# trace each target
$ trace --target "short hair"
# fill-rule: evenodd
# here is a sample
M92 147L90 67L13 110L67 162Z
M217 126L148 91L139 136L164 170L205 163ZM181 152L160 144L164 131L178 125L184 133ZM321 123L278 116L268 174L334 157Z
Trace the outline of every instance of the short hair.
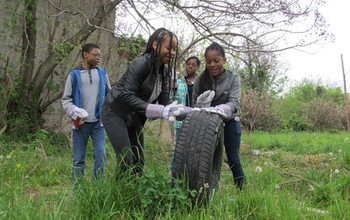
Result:
M192 57L187 58L185 62L186 64L189 60L194 59L197 61L198 68L199 67L201 62L198 57L194 56L190 56Z
M97 44L91 43L86 43L88 44L84 44L82 47L82 52L81 52L83 59L84 57L84 52L88 52L88 53L94 48L100 49L100 48Z

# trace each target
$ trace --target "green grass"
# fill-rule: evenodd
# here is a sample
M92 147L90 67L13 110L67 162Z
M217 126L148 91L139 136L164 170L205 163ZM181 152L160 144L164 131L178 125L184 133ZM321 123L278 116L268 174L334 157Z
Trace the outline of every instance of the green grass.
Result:
M289 151L298 154L306 154L329 153L334 153L340 151L349 149L350 143L350 134L345 132L337 133L326 133L294 132L269 133L261 132L256 132L251 135L244 134L243 138L243 143L248 144L254 146L254 149L273 149L280 148L285 151Z
M220 187L215 193L213 199L207 207L196 207L186 195L190 192L179 186L172 186L169 168L173 146L161 140L157 132L145 129L146 143L146 164L144 176L136 176L125 174L122 178L116 174L115 155L109 142L107 146L107 173L105 181L92 181L93 157L91 153L92 145L88 145L87 166L85 176L79 187L71 185L71 151L64 140L54 141L45 131L41 131L36 135L31 143L13 142L7 143L4 138L0 140L0 197L0 219L191 219L195 220L200 219L350 219L350 142L348 133L268 133L256 132L250 135L244 134L242 138L241 160L249 184L240 192L234 186L231 172L225 162L222 168Z

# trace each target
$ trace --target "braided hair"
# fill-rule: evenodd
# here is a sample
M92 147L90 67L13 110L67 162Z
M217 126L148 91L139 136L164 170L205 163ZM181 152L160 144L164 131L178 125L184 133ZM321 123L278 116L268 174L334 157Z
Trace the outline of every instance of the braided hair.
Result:
M218 51L220 55L224 58L225 58L225 52L222 46L217 43L218 42L214 42L209 46L207 47L205 51L204 56L206 56L208 52L214 50Z
M154 58L155 58L156 64L157 69L156 67L157 74L159 74L159 70L161 65L163 64L160 60L159 58L161 50L162 44L166 37L170 36L170 41L171 43L174 39L178 42L177 36L172 32L164 28L159 28L149 37L144 54L149 53L151 53ZM169 89L171 91L171 82L172 76L174 80L176 77L176 68L177 52L174 57L170 56L172 54L170 54L173 48L171 48L173 44L170 44L169 54L170 60L168 64L167 63L168 68L166 70L166 76L165 76L168 81ZM156 41L157 45L156 49L153 48L153 42ZM177 43L175 50L176 51L178 51L178 45ZM173 88L175 88L175 86L176 80L172 81L174 82Z

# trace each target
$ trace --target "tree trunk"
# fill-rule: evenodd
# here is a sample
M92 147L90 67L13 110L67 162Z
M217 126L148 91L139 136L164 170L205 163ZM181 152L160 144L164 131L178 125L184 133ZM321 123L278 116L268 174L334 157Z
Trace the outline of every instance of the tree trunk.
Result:
M22 80L23 84L28 85L31 83L34 68L35 62L34 64L35 59L36 43L36 19L37 21L36 14L36 0L25 0L25 19L23 31L22 36L22 49L21 64L20 75L22 76Z
M341 53L341 57L342 71L343 75L344 91L344 100L346 112L347 129L348 132L350 132L350 119L349 102L349 98L347 93L346 80L343 61L343 56Z
M75 34L58 44L55 51L51 46L45 60L39 66L35 68L35 58L37 35L36 25L37 19L37 0L25 0L24 11L24 20L22 38L21 55L19 73L15 80L15 84L6 107L7 114L6 119L7 128L6 132L16 136L20 136L26 133L35 132L41 125L41 118L42 114L53 101L52 99L59 99L58 95L52 97L48 100L44 101L42 100L46 85L49 81L50 76L52 76L56 67L61 63L62 56L67 56L71 53L75 46L79 45L83 42L103 23L106 18L122 0L107 1L107 0L100 1L98 11L90 18L86 17L86 22L84 26L77 30ZM54 7L61 13L65 10ZM57 49L58 48L64 54L58 54ZM50 45L56 43L50 41Z
M34 69L35 62L36 38L36 0L25 0L24 7L24 23L22 35L22 45L19 75L15 77L15 87L13 92L10 97L7 107L7 117L8 131L12 133L22 134L36 128L38 124L38 116L36 113L37 101L30 96L29 93L31 85L31 81Z

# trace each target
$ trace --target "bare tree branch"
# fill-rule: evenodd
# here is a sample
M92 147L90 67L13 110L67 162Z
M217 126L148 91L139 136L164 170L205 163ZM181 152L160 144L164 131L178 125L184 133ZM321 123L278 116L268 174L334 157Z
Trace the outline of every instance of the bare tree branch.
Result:
M63 94L63 91L60 91L62 92L55 94L57 95L51 96L49 100L45 102L42 101L44 100L40 100L40 110L41 112L45 112L50 105L61 98Z
M184 17L189 25L193 27L194 40L199 42L209 36L222 43L232 50L238 52L247 52L253 51L266 52L277 52L295 48L308 46L332 36L325 32L324 29L327 25L317 9L323 2L319 0L311 0L306 2L298 0L273 0L269 1L255 0L214 0L188 1L162 0L165 10L163 16L169 17L173 14L178 17ZM249 51L240 45L240 39L254 39L259 40L259 44L252 45ZM251 35L243 35L244 30L248 30L255 27L256 31ZM285 45L278 43L284 39L288 39L290 43ZM195 42L191 42L186 46L185 51L192 45L198 44ZM292 41L292 34L300 37ZM142 18L142 20L148 20L150 16ZM299 25L299 23L303 23L306 28ZM302 34L308 35L303 38ZM221 35L213 34L215 33L221 33ZM145 22L147 26L150 23Z
M224 32L220 32L218 33L214 33L206 35L203 36L194 40L185 48L183 50L179 55L179 58L183 57L188 51L188 50L194 46L198 43L205 39L209 39L210 37L221 36L221 35L230 36L234 37L237 36L244 38L247 40L252 42L255 43L255 41L253 41L245 36L241 34L236 33ZM239 47L237 46L235 47L237 48ZM228 44L227 42L226 44ZM232 46L234 47L236 46Z
M151 30L155 30L155 27L151 24L150 23L144 16L144 15L140 13L138 9L136 7L133 1L128 0L129 3L137 14L141 19L142 20L149 26L153 29ZM139 25L141 25L141 22L139 22Z
M93 32L100 26L103 21L115 8L122 0L112 0L101 6L100 7L92 19L87 19L87 22L84 27L79 30L75 35L66 40L65 47L65 51L68 52L72 51L74 47L73 45L76 45L83 41ZM37 73L34 79L33 78L33 83L35 87L38 91L42 91L45 84L46 80L60 61L57 55L54 51L50 51L49 55L43 63L38 69Z
M81 11L77 9L74 11L65 10L60 8L53 4L51 0L47 0L55 9L59 11L60 12L52 16L52 17L56 17L62 14L67 13L73 15L81 15L85 18L87 25L88 25L96 29L98 29L115 34L115 32L111 30L104 28L90 22L90 18L84 13ZM105 5L104 4L104 9L106 9Z

